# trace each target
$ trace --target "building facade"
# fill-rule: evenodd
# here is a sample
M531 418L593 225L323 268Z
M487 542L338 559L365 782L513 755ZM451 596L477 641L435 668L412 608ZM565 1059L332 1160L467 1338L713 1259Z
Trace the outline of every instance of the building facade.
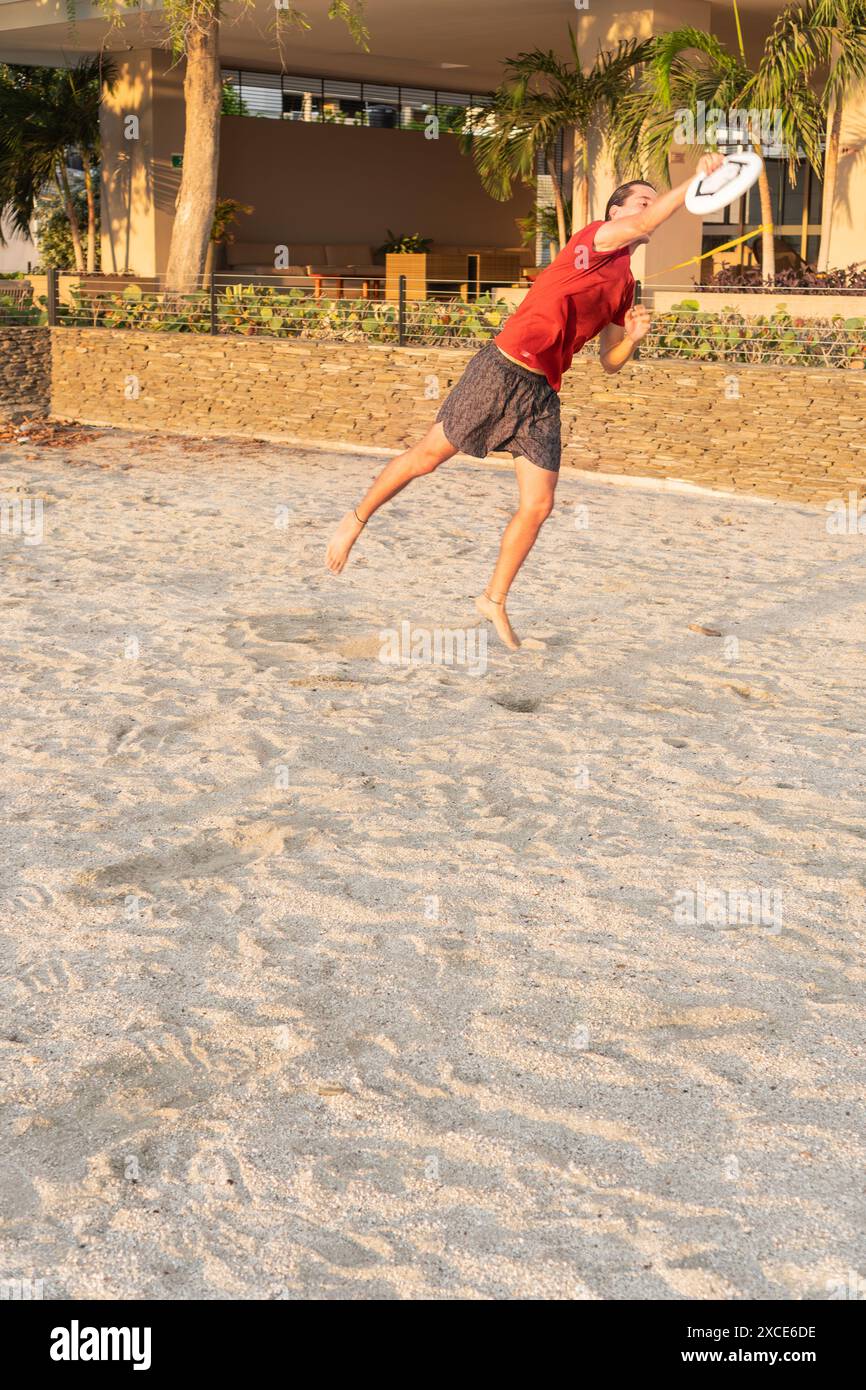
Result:
M238 235L251 242L382 244L389 233L418 233L440 244L517 246L516 219L530 211L534 194L521 187L509 202L500 203L485 194L473 164L438 117L454 109L479 110L500 79L504 59L537 47L568 54L567 25L575 27L585 62L623 37L645 37L686 24L712 32L733 49L738 42L730 0L670 0L663 5L630 8L611 0L441 0L366 0L369 52L354 43L342 23L327 20L327 0L304 0L311 28L274 36L274 3L234 8L228 0L221 29L221 56L226 96L221 132L219 194L253 207ZM102 266L105 271L157 275L165 269L181 172L184 127L183 66L167 50L161 6L146 0L132 12L120 5L114 27L94 4L76 0L76 23L70 26L66 0L0 0L0 60L59 66L84 53L110 52L120 75L103 111ZM866 258L866 96L848 103L832 219L830 263L839 267ZM663 227L637 258L637 274L687 284L692 272L666 269L749 230L760 221L755 196L708 223L681 216ZM804 259L815 259L821 219L821 183L805 169L795 188L787 184L782 160L769 158L778 235ZM767 0L739 0L748 59L756 59L779 5ZM614 180L603 149L592 150L591 212L600 216ZM670 177L678 182L691 172L694 157L685 147L671 154ZM563 178L570 183L567 148L563 155Z

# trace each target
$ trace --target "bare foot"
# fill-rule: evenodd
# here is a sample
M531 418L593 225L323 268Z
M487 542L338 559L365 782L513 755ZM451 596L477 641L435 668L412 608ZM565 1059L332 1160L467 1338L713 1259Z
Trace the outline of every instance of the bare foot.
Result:
M484 594L475 599L475 605L480 614L492 623L499 638L509 650L517 650L522 644L513 629L506 613L504 603L495 603Z
M326 565L333 574L339 574L345 566L352 548L359 536L363 527L355 515L354 511L350 511L345 514L331 538L326 553Z

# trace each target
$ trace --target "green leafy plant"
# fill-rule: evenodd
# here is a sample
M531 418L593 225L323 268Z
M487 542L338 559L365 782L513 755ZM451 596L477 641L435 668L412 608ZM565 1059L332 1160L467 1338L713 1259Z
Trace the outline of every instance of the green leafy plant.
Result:
M811 95L810 107L817 107L819 125L823 126L823 140L814 133L811 145L804 141L810 162L823 174L821 233L817 269L827 271L830 263L832 220L842 143L843 112L848 100L864 90L866 83L866 0L793 0L776 19L765 46L760 75L761 83L749 105L777 105L783 112L786 126L800 126L791 96L798 86L807 88Z
M684 299L653 319L652 327L642 346L642 356L725 363L793 366L863 368L866 363L866 320L860 317L805 318L791 314L785 305L779 305L772 314L748 317L734 308L726 307L717 312L701 311L698 299Z
M645 358L738 364L863 369L866 364L866 316L804 319L780 304L772 314L749 317L729 306L717 312L701 311L698 299L686 298L656 316L641 349ZM220 334L330 341L393 343L398 335L398 305L391 300L317 299L304 289L237 284L220 289L216 298L217 323ZM211 332L211 295L198 292L181 297L148 291L133 283L119 293L95 296L72 291L72 304L60 306L60 321L73 326L205 334ZM470 303L459 300L409 301L406 310L406 337L413 345L434 347L488 340L497 334L513 307L487 294Z
M75 268L79 271L95 272L98 260L98 204L100 144L100 110L104 91L112 88L116 80L115 68L106 54L80 60L71 68L49 68L0 63L0 213L5 213L17 231L27 234L39 199L48 185L56 188L68 221ZM73 154L81 161L84 190L84 209L77 198L68 163Z
M220 114L227 115L248 116L250 112L246 104L230 79L222 82L222 90Z
M611 125L611 151L616 165L630 177L647 177L663 184L670 183L669 158L673 145L684 143L695 149L716 148L714 135L698 141L693 119L702 105L708 114L740 111L744 113L779 112L792 186L798 175L798 150L802 147L815 169L821 166L819 101L808 80L810 71L801 42L801 26L794 13L797 5L790 5L784 15L791 17L786 38L781 38L780 20L765 42L763 54L755 66L747 62L737 7L733 2L738 45L729 47L719 36L688 25L657 35L652 42L650 59L637 86L618 104ZM759 257L767 277L775 275L775 249L772 194L768 171L763 168L757 184L762 232ZM759 151L758 132L748 131L748 141ZM692 117L692 129L683 121L684 117Z
M427 253L432 245L432 239L423 237L419 233L399 235L395 234L391 229L387 229L388 240L375 251L377 255L386 254L409 253Z
M39 256L38 272L51 268L63 271L76 271L76 258L71 230L65 201L56 189L49 184L36 201L34 219L35 232ZM83 189L70 186L70 194L76 215L86 221L87 213L86 195Z
M31 326L47 322L47 314L46 309L33 301L32 287L28 285L25 294L21 296L4 293L0 286L0 324L13 324L17 326Z
M539 208L537 203L526 217L516 219L516 224L520 232L522 245L534 251L539 230L557 249L560 249L557 211L555 207ZM571 225L571 201L566 199L564 206L566 226Z
M831 294L841 289L866 291L866 262L859 262L844 268L832 269L825 272L816 271L810 266L787 268L778 272L771 281L764 281L759 267L728 266L719 270L703 289L715 290L720 287L760 291L767 291L775 289L807 289L812 293Z
M569 26L570 59L563 61L551 50L536 49L506 60L504 80L485 109L483 121L474 132L463 137L462 149L473 156L484 188L493 197L503 201L511 197L515 182L533 182L539 158L543 159L557 209L558 245L564 245L570 233L565 214L565 197L555 150L560 137L570 139L572 158L572 233L589 222L589 151L592 138L608 133L618 106L633 88L637 73L652 51L652 40L620 39L614 51L600 50L593 63L584 68L577 33Z
M254 210L253 206L241 203L236 200L228 198L219 198L216 203L210 238L211 242L218 244L226 244L234 241L234 234L231 229L240 215L250 215Z
M295 337L329 341L393 343L398 334L398 306L392 301L353 299L318 299L303 290L239 284L222 287L215 298L218 332L246 336ZM147 291L132 283L118 293L96 295L70 291L71 304L60 306L60 322L75 326L199 333L210 333L210 294L199 292L183 296ZM412 342L438 344L491 337L499 330L511 308L487 295L470 304L459 301L410 301L407 312L407 334Z

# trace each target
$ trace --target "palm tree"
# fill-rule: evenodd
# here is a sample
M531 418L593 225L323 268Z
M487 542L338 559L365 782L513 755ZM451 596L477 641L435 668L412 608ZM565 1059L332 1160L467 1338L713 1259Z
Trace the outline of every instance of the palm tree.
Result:
M614 152L629 171L668 181L668 157L672 144L683 135L681 113L702 109L727 111L749 107L744 97L755 75L740 54L731 53L716 36L687 25L657 37L644 88L626 99L618 113L613 138ZM761 268L766 279L775 273L773 220L771 190L765 170L758 181L763 230Z
M185 123L182 171L166 272L166 289L170 292L186 292L196 288L204 271L216 203L219 156L220 115L223 97L219 55L221 0L174 0L166 9L171 47L176 55L186 57L184 85ZM367 32L363 19L363 0L329 0L328 19L341 19L360 46L367 47ZM288 27L310 29L305 13L289 0L274 11L278 44Z
M166 289L180 293L197 287L204 271L216 203L218 173L220 120L223 96L219 57L221 0L168 0L164 7L167 43L176 57L186 59L184 86L185 130L181 177L166 273ZM356 42L366 49L368 36L363 17L364 0L329 0L328 19L343 19ZM310 29L305 12L292 0L276 0L274 27L278 48L282 57L282 39L288 28ZM110 0L97 0L112 28L124 19L123 11ZM76 0L65 0L71 21L76 19ZM242 8L251 8L255 0L238 0Z
M790 48L787 67L780 66L779 51L785 46L778 32L778 19L756 68L749 67L741 43L738 52L730 52L716 36L688 26L657 37L642 89L627 96L616 112L612 141L616 157L629 171L668 180L668 157L672 144L682 137L682 115L699 109L744 112L766 110L779 113L791 180L796 180L799 149L804 149L811 162L820 158L820 115L817 98L808 85L809 65ZM775 245L770 181L764 169L758 183L762 226L761 266L763 278L770 279L775 275ZM760 153L754 131L749 138Z
M617 104L632 87L635 72L651 53L652 41L620 40L615 51L600 51L593 64L585 71L579 54L577 36L569 25L571 60L560 60L552 50L536 49L505 61L505 77L486 113L484 129L465 139L463 148L472 150L483 185L492 196L503 200L511 196L515 179L532 180L540 153L552 181L560 246L567 241L564 194L556 167L555 150L560 135L570 132L572 143L572 233L589 221L589 141L592 134L607 131Z
M96 200L94 179L100 156L99 113L103 87L112 88L116 79L113 66L106 58L83 59L70 69L33 68L8 65L0 66L0 211L9 214L13 227L25 234L29 231L38 196L52 181L59 191L68 220L77 270L94 272L96 261ZM86 256L68 172L68 160L75 155L81 158L88 212Z
M823 115L824 139L821 238L817 267L822 272L829 268L830 235L840 150L844 100L866 84L866 0L802 0L789 6L777 19L765 55L765 75L774 92L784 91L804 77L820 85L820 108ZM807 151L815 168L820 170L822 162L820 152Z
M500 89L485 109L483 123L473 131L462 130L461 145L464 153L472 153L484 188L494 198L505 201L512 196L515 181L531 182L536 171L538 156L542 157L552 185L559 243L563 246L567 240L565 202L556 162L556 144L560 130L537 98L525 98L520 108L519 123L511 93Z

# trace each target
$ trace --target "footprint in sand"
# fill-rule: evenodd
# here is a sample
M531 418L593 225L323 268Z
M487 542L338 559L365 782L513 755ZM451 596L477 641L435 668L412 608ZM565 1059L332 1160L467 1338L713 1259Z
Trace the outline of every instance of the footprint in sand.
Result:
M138 856L79 875L75 892L80 897L86 889L118 888L122 887L152 889L165 881L189 880L226 874L252 863L283 852L291 828L264 821L240 827L228 832L214 832L168 852L164 857L153 855Z
M524 697L514 695L505 694L492 697L492 702L512 712L529 713L535 712L539 707L541 702L538 698Z

